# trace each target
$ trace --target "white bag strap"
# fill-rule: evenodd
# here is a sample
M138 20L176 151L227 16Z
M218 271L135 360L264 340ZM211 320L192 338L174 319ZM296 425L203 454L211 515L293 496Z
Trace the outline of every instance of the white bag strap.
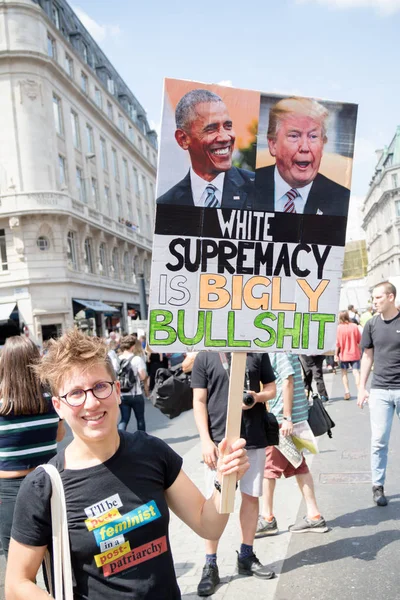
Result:
M55 600L73 600L72 575L67 519L66 506L63 484L59 472L55 466L48 464L39 465L47 472L51 480L52 486L51 507L52 529L53 553L54 583L52 592Z

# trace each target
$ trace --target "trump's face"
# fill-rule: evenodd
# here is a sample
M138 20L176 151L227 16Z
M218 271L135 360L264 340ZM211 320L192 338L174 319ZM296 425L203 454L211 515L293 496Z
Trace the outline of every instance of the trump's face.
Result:
M276 158L276 165L281 176L291 187L298 188L304 187L314 180L318 172L323 152L324 138L321 121L305 116L292 114L281 120L275 140L268 139L270 154Z
M189 152L193 169L201 177L207 181L211 181L220 173L229 170L232 166L232 155L235 139L235 135L232 122L229 116L226 106L221 102L205 102L196 105L196 115L185 131L178 128L175 135L180 146Z

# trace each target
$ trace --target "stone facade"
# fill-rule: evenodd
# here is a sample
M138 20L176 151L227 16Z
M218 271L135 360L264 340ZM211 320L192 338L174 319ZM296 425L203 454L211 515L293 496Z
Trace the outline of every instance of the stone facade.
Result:
M116 308L113 324L119 319L122 330L128 330L128 310L140 310L139 283L143 275L147 291L149 283L154 214L157 141L155 133L150 130L144 110L66 3L60 0L3 0L0 4L0 181L0 305L16 302L21 327L40 345L52 327L60 331L72 326L78 307L72 299L99 300ZM81 313L91 324L95 318L97 333L104 333L106 324L111 326L111 313Z
M397 127L396 133L389 146L382 150L377 151L378 162L367 194L362 209L362 226L366 234L366 240L368 256L368 285L370 289L381 281L390 280L400 291L400 127Z

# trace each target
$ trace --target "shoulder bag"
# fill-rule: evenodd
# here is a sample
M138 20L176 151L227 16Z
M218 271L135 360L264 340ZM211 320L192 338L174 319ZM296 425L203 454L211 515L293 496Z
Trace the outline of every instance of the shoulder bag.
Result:
M50 552L46 551L44 562L46 573L51 595L56 600L73 600L72 574L67 519L65 496L62 481L59 473L56 467L50 464L41 465L50 477L52 486L51 505L52 537L52 548L53 568L54 578L52 574Z

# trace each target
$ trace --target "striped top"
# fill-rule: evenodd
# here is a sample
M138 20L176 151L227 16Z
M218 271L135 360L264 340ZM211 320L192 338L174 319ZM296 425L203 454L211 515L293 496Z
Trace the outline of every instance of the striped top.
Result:
M47 462L57 453L57 444L56 440L59 418L53 407L49 396L48 401L48 410L45 414L33 415L15 415L11 412L7 415L0 415L0 470L10 471L30 469Z
M277 395L274 399L269 401L269 409L276 417L278 422L282 422L283 416L283 399L282 388L284 380L293 375L293 399L292 420L294 424L308 419L308 401L305 394L301 368L298 356L290 353L282 352L280 353L273 353L269 354L272 368L273 368L276 378Z

